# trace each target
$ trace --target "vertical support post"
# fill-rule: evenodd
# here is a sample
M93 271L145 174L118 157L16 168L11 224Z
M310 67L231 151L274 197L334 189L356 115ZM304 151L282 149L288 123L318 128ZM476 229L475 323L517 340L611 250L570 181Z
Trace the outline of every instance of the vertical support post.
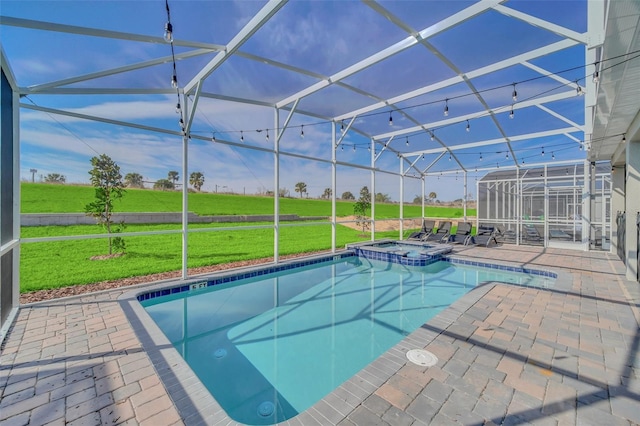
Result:
M504 218L506 215L506 200L508 192L507 191L507 185L508 181L504 181L500 184L502 185L502 189L499 193L502 195L498 197L498 202L502 207L502 211L500 216L496 215L496 219L500 218Z
M187 131L183 135L182 171L183 177L182 200L182 279L188 279L188 147L189 137ZM189 115L188 97L183 95L183 119L185 123L187 122Z
M463 216L465 223L467 220L467 172L465 169L463 172L463 185L464 189L463 200Z
M375 143L373 139L371 139L371 193L370 191L371 197L371 240L374 241L375 239L375 195L376 191L375 184Z
M591 191L590 178L590 164L588 160L585 160L583 166L583 190L581 203L582 217L582 234L581 243L584 251L589 251L589 239L591 224L591 196L590 189Z
M614 220L617 212L625 210L625 166L613 166L612 171L611 210L610 216L611 220L611 230L610 243L611 241L610 253L614 254L618 254L618 234L625 231L622 229L618 229L617 221Z
M279 143L280 138L276 136L273 138L274 142L274 226L274 262L276 265L279 261L279 218L280 214L279 205L279 193L280 185L279 187L280 178ZM279 108L274 108L274 131L275 135L279 135Z
M549 225L548 221L549 215L549 191L547 179L547 166L545 163L543 170L544 175L543 179L544 191L544 233L545 233L544 238L544 247L547 247L549 242Z
M335 121L332 122L331 155L331 179L332 191L331 224L331 236L332 246L331 250L334 254L336 250L337 229L336 220L336 198L337 170L336 147L336 125Z
M640 212L640 197L631 195L640 193L640 133L637 126L635 134L627 134L626 161L626 195L625 200L626 222L625 236L626 278L633 281L637 281L637 272L638 264L637 260L638 252L638 238L636 226L636 217L638 212Z
M422 194L421 199L421 215L423 221L425 217L425 201L426 183L426 179L425 175L421 175L421 190Z
M480 190L480 186L481 182L480 181L476 180L475 185L476 183L476 232L479 227L480 209L480 195L479 197ZM476 174L476 179L477 179L477 175Z
M404 181L405 177L403 169L403 161L402 157L399 158L400 176L400 218L399 235L398 239L401 240L403 239L404 229Z
M515 201L516 205L516 246L520 246L520 240L522 221L522 180L520 176L520 168L516 168L516 183L515 185L516 197Z

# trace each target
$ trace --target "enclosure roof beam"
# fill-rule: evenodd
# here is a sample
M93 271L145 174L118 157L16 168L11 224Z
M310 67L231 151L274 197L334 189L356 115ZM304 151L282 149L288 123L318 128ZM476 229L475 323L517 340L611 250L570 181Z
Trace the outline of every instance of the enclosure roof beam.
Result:
M164 57L129 65L93 73L81 75L65 79L37 85L29 86L27 88L29 94L41 92L45 90L57 87L100 78L126 72L132 71L149 67L170 62L174 59L171 56ZM210 53L213 51L209 49L198 49L174 55L176 60L185 59Z
M224 50L220 51L211 61L200 70L196 76L192 78L190 82L185 85L184 92L188 93L196 86L198 82L205 79L226 61L232 55L256 32L276 13L286 4L288 0L269 0L269 2L257 13L252 18L225 47Z
M487 0L477 3L419 32L418 34L410 36L334 74L328 78L318 82L278 102L276 106L281 107L290 103L296 99L305 97L348 77L413 46L421 39L426 39L436 35L470 19L473 17L482 13L505 0Z
M465 144L454 145L443 148L436 148L417 151L409 153L405 153L405 155L413 155L432 154L441 152L454 151L487 146L506 143L505 138L497 138L495 139L481 141ZM511 142L533 139L562 134L564 134L570 131L576 131L572 128L563 128L561 129L551 130L525 134L513 136L508 137Z
M465 73L468 78L471 79L485 75L519 64L528 60L533 59L553 53L577 45L577 42L570 40L563 40L540 48L485 66L469 72ZM464 80L461 76L456 76L388 99L388 103L393 104L401 102L460 83ZM360 115L365 114L382 108L386 105L383 101L337 116L336 120L346 119L355 114Z
M587 44L587 34L582 34L561 26L513 9L502 5L496 5L493 9L500 13L523 21L527 23L554 33L562 37L574 40L582 44Z
M91 115L83 114L35 105L20 103L20 107L22 108L39 111L47 113L62 115L86 120L99 122L143 130L165 134L179 136L183 136L182 131L176 131L155 127L137 124L123 121L104 118Z
M422 173L426 173L444 156L447 151L444 151L440 153L435 160L430 163L422 172Z
M61 24L4 16L0 15L0 25L4 25L41 30L99 37L160 44L167 44L163 37L142 35L129 33L106 30ZM219 51L225 48L223 45L180 40L174 40L173 44L177 46L189 47L199 49L206 49L210 51Z
M295 112L298 105L299 101L296 101L291 108L279 133L276 135L277 139L277 143L279 143L292 118Z
M486 116L487 111L479 111L436 122L428 123L391 132L372 136L376 139L384 139L393 136L401 136L405 134L416 133L426 128L431 129L435 129L462 122L468 120L475 119ZM571 90L562 93L551 95L545 97L528 100L514 104L513 109L516 110L529 107L556 101L572 98L576 96L575 91ZM512 108L511 104L495 108L488 110L492 113L503 113L508 111ZM573 131L582 131L582 126L572 130Z

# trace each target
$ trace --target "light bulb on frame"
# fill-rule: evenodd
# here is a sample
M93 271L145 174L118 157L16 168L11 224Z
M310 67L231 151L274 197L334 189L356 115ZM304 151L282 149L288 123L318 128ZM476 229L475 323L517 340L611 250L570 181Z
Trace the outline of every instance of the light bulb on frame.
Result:
M173 28L171 23L169 22L168 21L165 25L164 34L163 36L165 41L168 43L172 43L173 41Z
M390 111L389 120L389 126L392 126L393 125L393 121L392 114Z
M449 115L448 100L447 98L445 101L445 105L443 113L445 117Z
M172 75L171 84L172 88L177 89L178 87L178 82L176 74L175 73Z
M301 125L301 128L300 137L304 139L304 125Z
M516 84L513 84L513 87L512 98L514 102L517 102L517 97Z

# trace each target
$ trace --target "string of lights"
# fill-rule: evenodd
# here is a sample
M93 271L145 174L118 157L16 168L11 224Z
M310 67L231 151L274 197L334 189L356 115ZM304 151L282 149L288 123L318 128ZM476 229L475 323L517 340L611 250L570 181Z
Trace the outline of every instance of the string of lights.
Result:
M599 82L601 72L621 65L640 57L640 50L638 50L607 59L606 61L613 61L621 58L625 58L620 62L598 69L598 66L604 61L598 61L589 65L582 65L569 68L553 73L549 73L507 84L492 87L473 92L417 104L394 109L401 112L420 107L444 102L443 116L448 116L450 112L449 107L451 101L492 91L503 89L507 87L512 87L511 98L513 102L505 107L495 109L490 112L484 112L479 114L471 120L486 117L509 107L509 119L515 119L514 105L519 102L523 102L537 98L547 93L555 91L563 87L576 85L576 96L584 95L580 82L591 76L594 82ZM580 69L584 69L592 65L596 71L576 80L555 86L550 89L537 93L524 99L519 99L516 87L524 84L555 75L559 75ZM431 140L435 140L435 132L464 122L466 131L470 132L471 128L470 119L463 120L428 129ZM332 120L322 120L313 122L309 122L296 126L289 126L289 128L300 128L301 135L304 139L304 126L312 126L330 124ZM393 111L378 111L360 115L360 118L370 117L382 114L389 114L388 124L393 127ZM240 130L214 131L214 139L216 134L241 134L252 131L244 129ZM258 133L262 132L275 131L274 127L254 130ZM420 136L425 133L422 131L404 135L408 137ZM340 122L341 133L345 131L344 121ZM211 133L211 130L205 132Z
M171 84L172 88L176 90L177 101L175 111L179 116L179 120L178 122L182 132L185 133L185 122L183 117L177 73L177 68L176 64L174 43L173 26L171 22L170 9L168 2L168 0L165 0L165 4L167 16L167 21L165 25L163 39L170 44L172 60L172 71Z

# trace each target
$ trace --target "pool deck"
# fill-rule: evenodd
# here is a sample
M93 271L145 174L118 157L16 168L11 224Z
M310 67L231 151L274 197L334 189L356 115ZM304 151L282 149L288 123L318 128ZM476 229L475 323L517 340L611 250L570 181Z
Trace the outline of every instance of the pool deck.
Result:
M624 265L613 254L506 245L497 248L457 247L455 253L466 258L500 262L559 272L558 285L552 289L527 288L500 284L486 284L471 291L307 411L285 423L293 425L393 425L454 424L619 425L640 424L640 284L624 279ZM0 352L0 425L58 425L136 424L149 425L198 424L233 424L186 368L176 368L168 347L150 348L154 337L141 334L139 324L131 324L124 312L128 307L119 298L131 289L120 289L23 306ZM438 365L427 368L412 364L404 357L408 349L424 348L438 356Z

